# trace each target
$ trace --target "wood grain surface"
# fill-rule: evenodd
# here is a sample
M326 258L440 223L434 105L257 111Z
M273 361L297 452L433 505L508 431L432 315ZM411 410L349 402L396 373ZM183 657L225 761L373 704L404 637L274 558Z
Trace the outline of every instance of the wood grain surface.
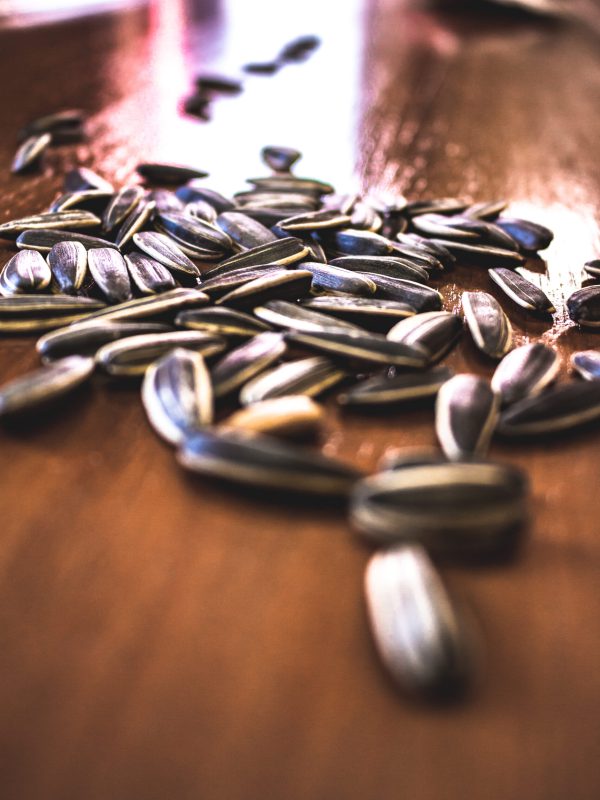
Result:
M313 501L293 504L244 494L185 475L148 426L135 388L99 380L50 416L0 431L0 796L5 800L227 800L269 798L292 800L464 800L592 800L600 795L599 760L599 427L527 445L492 444L491 457L526 467L532 482L531 525L514 561L482 568L443 565L443 576L474 618L481 640L479 671L472 692L463 703L440 708L420 705L398 694L377 663L366 622L361 583L369 549L352 537L344 513ZM212 172L206 184L233 193L251 174L262 174L257 151L266 143L292 144L306 152L299 172L331 180L341 190L358 188L411 197L455 194L479 200L507 197L513 210L553 227L557 240L547 252L547 274L531 264L533 278L550 293L558 309L553 324L531 322L507 305L520 342L541 336L561 353L565 381L572 350L600 346L600 339L571 327L564 312L564 297L582 281L582 262L600 254L597 220L600 203L600 48L586 26L539 24L525 17L450 13L392 0L338 3L206 2L187 4L165 0L145 8L52 25L0 30L0 221L43 209L59 193L64 170L80 162L121 183L131 176L137 160L155 158L194 164ZM339 412L331 407L323 450L371 470L386 448L435 442L430 408L367 416ZM210 124L180 116L177 107L199 68L234 71L248 59L270 59L289 38L302 33L320 33L324 44L311 60L268 78L247 78L243 95L217 102ZM37 115L73 105L90 111L90 143L53 150L39 175L10 177L8 171L19 127ZM0 341L0 380L8 380L37 364L32 339L14 337ZM484 274L458 268L442 287L448 309L457 308L462 288L493 288ZM456 369L492 374L466 340L449 361ZM1 244L1 264L13 252Z

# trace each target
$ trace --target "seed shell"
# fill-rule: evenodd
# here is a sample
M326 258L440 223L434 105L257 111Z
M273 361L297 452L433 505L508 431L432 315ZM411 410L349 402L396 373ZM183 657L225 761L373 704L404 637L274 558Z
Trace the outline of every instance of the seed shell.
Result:
M406 259L393 256L346 256L330 260L330 265L343 268L347 270L376 274L394 278L405 279L421 283L427 283L429 279L427 271L421 266Z
M205 171L196 169L191 167L172 164L153 162L139 163L136 168L137 172L146 180L151 183L171 185L178 185L183 184L192 179L206 178L209 174Z
M369 330L380 331L387 331L392 325L401 320L414 315L415 311L411 306L394 301L371 298L336 296L319 296L303 301L302 305L307 308L334 316L350 322L354 322Z
M15 238L26 230L73 230L94 227L100 224L100 219L94 214L88 211L80 210L70 210L66 211L50 212L20 218L0 225L0 238Z
M312 275L312 289L334 291L361 296L368 296L374 294L377 288L374 282L362 273L358 273L342 268L314 262L302 262L297 269L308 270Z
M301 157L301 152L293 148L278 146L265 146L261 152L261 158L266 165L277 172L289 172L291 168Z
M595 259L589 261L584 264L584 271L592 278L597 280L600 276L600 259Z
M133 239L134 244L147 255L173 272L199 277L200 273L198 268L181 250L169 236L160 233L147 231L134 234Z
M484 268L500 267L509 269L513 269L523 265L525 260L523 256L517 252L487 245L477 245L443 239L431 239L430 244L445 248L461 263L467 264Z
M567 307L570 318L582 327L596 328L600 327L600 285L592 285L580 289L573 292L567 300Z
M281 269L276 271L270 272L244 284L222 296L216 302L217 306L221 304L243 309L252 308L261 305L274 298L279 299L298 299L307 295L310 290L313 274L305 270L289 270Z
M202 330L224 336L250 337L263 332L271 330L270 326L250 315L230 308L222 307L213 307L204 309L183 311L178 314L175 320L176 325L185 328L195 330Z
M240 245L245 248L253 248L258 246L267 244L277 238L269 229L257 221L238 211L228 211L220 214L217 218L217 224L229 237Z
M207 357L221 353L226 345L225 340L220 337L197 331L169 331L162 333L137 335L111 342L101 347L96 353L95 360L108 374L115 376L136 376L143 375L147 367L155 360L170 351L178 347L194 350Z
M136 252L132 252L124 257L130 277L133 282L140 293L145 295L161 293L175 288L177 284L174 278L167 268L157 261L146 254Z
M254 337L249 341L232 350L217 363L212 370L212 378L215 397L222 397L236 390L253 377L280 358L285 352L287 348L282 333L265 332Z
M51 143L52 137L50 133L34 134L26 139L19 147L13 159L11 170L14 174L22 173L34 167L40 158Z
M194 219L181 213L161 213L158 219L161 229L171 237L179 247L189 254L208 260L212 258L221 258L233 249L233 243L230 237L216 226L198 219Z
M57 243L66 242L77 242L81 244L88 250L96 248L113 248L118 250L118 245L100 238L76 232L66 231L39 229L34 229L25 231L18 236L16 242L18 248L36 250L42 253L48 253Z
M108 248L99 248L88 251L88 264L92 277L102 292L111 303L121 303L131 298L131 286L127 266L123 257L118 251Z
M133 208L125 218L118 231L116 237L116 246L121 248L130 241L137 232L141 231L154 215L156 206L154 201L141 199Z
M45 316L52 317L57 317L63 314L67 316L77 313L87 313L97 310L106 308L106 304L99 300L80 296L76 297L67 295L55 294L28 294L26 295L17 295L10 297L0 297L0 319L16 319L30 316L41 317Z
M289 342L328 355L336 360L353 361L369 364L381 364L414 368L421 368L425 366L428 357L426 351L416 346L409 346L402 343L393 342L375 334L358 335L338 331L334 332L320 332L316 334L290 332L285 336Z
M87 264L88 258L86 249L80 242L72 241L66 241L55 244L48 253L47 260L52 273L53 279L60 291L66 294L74 294L82 287L87 271Z
M489 276L501 289L504 293L520 306L529 311L540 314L549 314L555 311L553 304L542 290L517 272L503 268L488 269Z
M417 313L428 311L437 311L441 309L443 300L441 294L431 287L407 280L393 278L372 273L361 273L373 281L377 288L376 294L378 298L404 303L414 308Z
M500 399L485 379L475 375L461 374L453 377L442 386L437 396L435 414L435 424L437 437L444 452L448 459L455 461L476 456L484 456L486 452L498 418Z
M91 190L94 191L100 191L111 194L115 193L113 185L92 170L86 167L79 167L69 171L65 174L64 183L65 191L73 193Z
M487 292L462 292L462 307L466 322L474 342L479 350L492 359L500 359L512 348L513 336L512 327L508 318L495 298Z
M295 237L287 237L248 250L230 257L204 274L206 280L223 274L233 269L252 268L257 266L270 265L286 266L300 261L306 257L309 252L308 248L302 241Z
M271 300L263 305L254 308L253 313L260 319L277 328L307 332L312 332L340 330L358 334L366 334L366 331L353 324L337 319L328 315L313 311L296 304L281 300Z
M183 442L184 436L213 422L213 398L210 374L200 353L181 348L175 348L149 366L145 373L142 386L142 401L150 423L157 433L168 442L177 446Z
M31 250L20 250L5 265L0 274L0 294L7 295L18 293L38 292L48 286L52 276L50 268L43 257L39 252Z
M318 453L280 441L273 437L239 431L220 431L204 430L186 437L178 454L178 460L181 465L197 473L231 482L272 490L302 494L339 497L346 496L359 475L355 469Z
M234 413L222 422L222 427L227 428L286 438L312 437L319 433L323 426L325 418L325 413L323 408L308 397L300 395L291 395L250 404Z
M443 384L452 377L452 371L444 366L432 370L415 373L401 374L390 377L386 374L372 377L358 383L339 395L337 399L342 405L351 406L376 406L401 403L435 396Z
M247 405L265 400L292 395L303 395L309 397L315 397L321 394L345 378L347 374L325 357L311 357L287 362L261 373L244 385L240 393L240 401L243 405Z
M70 392L80 385L90 377L94 370L94 359L78 356L73 356L57 361L13 380L0 387L0 418L32 410Z
M571 357L570 361L573 368L580 376L586 380L600 380L600 351L596 350L587 350L574 353Z
M503 405L509 405L528 397L539 395L557 376L561 365L555 350L539 342L524 345L512 351L504 357L495 370L491 383L493 390L501 396Z
M401 342L408 345L416 345L429 353L431 363L438 361L456 345L462 332L462 321L457 315L442 311L433 311L411 316L395 324L387 334L387 340Z
M246 284L253 280L269 275L273 275L281 269L275 265L262 265L254 268L240 269L234 269L211 278L202 281L202 291L206 293L213 301L215 301L237 288Z
M157 323L127 322L106 322L98 321L84 325L69 325L50 332L39 338L36 344L36 350L43 358L51 360L70 355L93 355L102 345L124 338L142 334L166 332L171 330L169 326Z
M98 319L107 320L144 319L173 314L184 308L202 306L208 302L209 297L196 289L186 288L177 288L157 295L133 299L117 305L111 306L89 314L86 319L86 323L94 321Z
M495 224L511 236L518 244L521 249L526 252L534 252L545 249L550 245L554 237L553 232L547 228L539 224L526 220L501 216L496 219Z
M596 381L579 381L568 384L564 384L536 396L526 398L516 403L503 412L500 418L497 430L498 434L505 437L536 436L576 428L600 417L600 384Z
M123 223L127 216L132 213L137 205L144 196L144 190L139 185L128 185L120 189L112 198L105 210L102 219L102 229L106 232L110 232Z
M429 696L447 695L463 689L470 672L469 644L463 621L459 617L438 574L423 548L416 546L401 545L372 556L368 564L365 576L365 592L370 625L377 651L386 669L403 690Z

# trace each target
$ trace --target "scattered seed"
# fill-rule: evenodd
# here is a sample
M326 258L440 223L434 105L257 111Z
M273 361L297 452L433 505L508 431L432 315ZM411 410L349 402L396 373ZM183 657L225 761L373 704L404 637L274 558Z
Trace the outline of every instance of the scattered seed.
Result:
M567 300L567 307L570 318L580 326L594 328L600 327L600 286L596 285L592 285L580 289L573 292Z
M439 360L451 350L457 343L462 331L462 321L458 316L444 311L433 311L407 317L394 325L386 335L388 340L416 346L426 351L430 356L429 360L432 364Z
M361 335L349 334L345 332L337 331L335 332L321 332L314 334L291 332L285 335L289 342L324 354L338 360L371 364L381 364L412 368L423 368L427 361L427 355L425 351L418 347L390 341L376 334Z
M105 320L126 320L131 319L162 318L176 313L183 308L196 307L205 305L209 300L208 296L196 289L186 288L177 288L158 295L133 299L120 304L107 307L89 314L86 319L86 323L100 319Z
M301 152L293 148L277 146L265 146L261 152L261 157L265 164L276 172L289 172L291 168L301 157Z
M395 256L346 256L330 260L330 265L343 268L349 270L372 274L376 274L399 279L405 279L421 283L427 283L429 279L427 271L421 266L406 259Z
M70 211L48 212L11 221L0 225L0 238L15 238L21 233L27 230L73 230L94 227L100 224L100 218L88 211L72 210Z
M394 324L400 320L414 315L415 311L410 305L389 300L383 300L372 298L333 296L320 296L303 301L304 306L313 310L325 313L355 323L368 330L381 331L387 331Z
M217 225L234 241L245 248L253 248L274 241L277 237L268 228L244 214L237 211L227 211L220 214L217 218Z
M181 250L169 236L160 233L147 231L133 234L133 243L147 255L173 272L199 277L200 273L199 269Z
M496 360L501 358L511 349L513 338L512 327L508 318L503 311L500 305L493 296L485 292L462 292L462 309L470 332L476 347L489 357Z
M124 220L119 229L116 236L116 246L121 248L133 238L134 234L142 230L145 225L150 221L155 212L155 205L154 201L141 199L133 208Z
M452 371L445 367L439 367L432 370L416 373L401 374L390 377L386 374L376 376L360 382L339 395L337 399L342 405L353 406L376 406L403 403L435 396L443 384L452 377Z
M118 251L108 248L91 249L88 253L88 264L90 272L96 283L110 303L121 303L131 298L131 286L127 266L123 257Z
M292 395L303 395L309 397L316 397L338 383L346 377L346 373L333 364L329 359L321 357L311 357L287 362L261 373L244 385L240 393L240 402L245 405L270 399Z
M212 378L215 397L221 397L234 391L260 372L280 358L285 352L287 348L283 336L279 333L266 332L258 335L231 351L216 364L212 371Z
M294 303L280 300L271 300L263 305L254 308L253 313L260 319L277 328L307 332L313 332L339 330L366 335L366 331L355 325L315 311L310 310Z
M124 257L127 268L131 279L140 293L145 295L152 294L158 294L176 288L176 282L169 270L159 262L145 254L133 252Z
M84 246L86 250L97 248L113 248L118 250L118 245L100 238L70 231L46 230L34 229L36 230L26 230L17 237L16 244L19 249L27 249L36 250L42 253L49 253L52 248L57 244L63 242L77 242Z
M502 436L513 437L541 435L576 428L600 417L600 385L595 381L580 381L559 386L536 396L526 398L514 404L501 414L497 431Z
M0 417L4 417L19 414L43 406L75 389L88 379L94 370L94 359L78 356L72 356L52 363L11 381L0 388Z
M70 355L93 355L103 345L116 340L142 334L166 332L170 330L169 326L156 323L98 321L84 325L69 325L50 332L39 338L36 344L36 350L44 359L51 360Z
M187 329L207 331L224 337L251 337L263 332L271 330L270 326L250 315L230 308L222 307L212 307L204 309L183 311L178 314L175 320L176 325Z
M23 173L35 166L51 142L52 138L51 133L42 133L40 134L35 134L26 139L18 149L14 157L12 164L11 171L15 174Z
M526 252L534 252L546 249L551 243L554 237L553 232L541 225L527 220L505 217L500 217L495 220L495 224L511 236L518 244L521 249Z
M66 294L74 294L82 287L87 271L87 264L88 258L86 249L81 243L74 241L66 241L55 244L48 253L47 261L51 270L53 279L60 291Z
M208 172L190 167L173 164L150 162L137 164L136 171L146 180L151 183L169 185L178 185L183 184L192 179L204 178L208 176Z
M295 300L306 296L310 290L312 278L312 273L305 270L291 270L280 269L266 274L244 284L222 296L216 302L217 306L221 304L243 309L252 308L261 305L274 298Z
M299 395L291 395L250 404L236 412L223 421L222 426L227 428L286 438L313 437L319 433L323 426L325 418L325 413L323 408L308 397Z
M558 356L553 349L540 342L523 345L508 353L499 364L492 378L491 385L494 391L500 395L504 405L509 405L528 397L533 397L539 394L557 377L560 367Z
M110 232L123 223L127 216L132 213L137 205L144 196L144 191L139 185L128 185L119 190L112 198L105 210L102 219L102 229L106 232Z
M486 452L498 418L500 399L486 380L475 375L461 374L453 377L443 385L437 395L435 417L436 434L442 448L448 459L455 461L476 456L484 456Z
M111 194L115 193L113 185L89 168L83 167L79 167L66 172L64 180L64 187L66 192L74 193L83 192L88 190L105 192Z

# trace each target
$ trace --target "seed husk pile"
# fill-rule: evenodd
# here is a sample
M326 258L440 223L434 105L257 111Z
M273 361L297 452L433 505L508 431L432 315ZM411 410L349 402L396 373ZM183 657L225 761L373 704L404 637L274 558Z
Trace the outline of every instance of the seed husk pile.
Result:
M45 332L36 345L45 366L0 388L0 419L29 414L103 372L104 380L140 382L142 400L151 428L173 448L180 466L204 477L253 488L266 497L272 491L332 499L349 505L351 525L364 540L389 548L372 556L364 586L374 642L389 673L405 690L428 696L464 688L472 671L470 633L429 557L460 560L495 557L514 549L527 518L528 482L521 469L487 459L491 437L522 438L575 428L600 417L600 359L596 350L575 354L571 366L582 378L550 388L560 368L554 349L538 341L515 348L511 319L515 306L538 316L553 313L553 300L519 271L531 252L549 246L553 234L539 224L504 215L505 202L470 203L454 198L385 203L368 196L337 194L330 183L291 172L301 154L292 147L265 146L261 157L273 174L248 179L249 187L229 198L203 184L204 171L176 164L144 162L121 188L83 166L67 174L63 194L49 207L0 225L0 237L16 250L0 271L0 333ZM370 476L309 446L326 424L325 408L319 401L327 392L348 416L363 409L428 408L441 450L395 454ZM66 111L27 125L16 164L19 172L36 162L58 131L77 130L84 117ZM439 288L456 263L488 276L487 291L465 291L461 300L464 317L446 308ZM442 362L454 347L474 346L484 360L499 362L491 382L476 374L455 374ZM600 326L600 288L578 289L566 303L573 322L586 328ZM197 93L205 99L241 91L241 83L217 76L199 76ZM281 64L304 59L319 43L308 37L282 49ZM598 261L589 261L585 269L594 278Z

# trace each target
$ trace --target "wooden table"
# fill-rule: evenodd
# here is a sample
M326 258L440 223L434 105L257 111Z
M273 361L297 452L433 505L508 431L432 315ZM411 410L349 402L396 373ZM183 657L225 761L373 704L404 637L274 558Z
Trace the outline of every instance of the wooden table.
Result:
M0 432L0 694L2 798L25 800L229 800L262 798L456 800L590 800L598 796L600 653L598 642L599 428L523 446L494 444L490 456L526 467L532 480L532 520L523 547L513 562L484 568L445 566L442 571L453 591L470 607L484 643L478 677L466 702L446 708L426 707L400 696L380 669L369 637L362 597L362 577L369 550L351 535L344 514L313 501L298 505L265 501L186 476L147 424L136 390L100 382L50 418ZM569 326L563 299L582 280L582 263L599 253L597 217L600 200L600 62L597 39L583 27L539 25L523 18L434 14L395 0L335 3L203 2L192 7L168 0L151 7L49 26L0 31L1 75L0 218L4 220L43 209L60 190L63 171L79 162L120 183L129 178L139 158L169 159L210 169L208 184L232 193L261 168L257 151L267 142L296 144L306 153L300 172L332 180L341 191L358 187L413 197L460 194L478 200L508 197L514 210L553 227L557 240L547 252L548 273L533 275L557 302L554 325L534 322L509 309L520 342L539 335L561 352L566 380L569 352L599 345L600 339ZM243 95L218 102L207 125L178 115L177 106L200 67L233 70L248 60L271 58L285 41L304 31L322 34L324 44L311 60L270 78L248 77ZM431 408L372 417L338 413L332 406L324 450L370 469L388 446L434 443ZM91 113L89 144L53 150L40 175L10 178L8 170L19 126L41 113L81 105ZM0 344L0 376L4 381L36 365L32 339L6 338ZM443 284L448 308L456 308L463 287L491 288L485 273L459 269ZM449 362L457 369L492 374L466 341ZM2 264L12 251L1 246Z

